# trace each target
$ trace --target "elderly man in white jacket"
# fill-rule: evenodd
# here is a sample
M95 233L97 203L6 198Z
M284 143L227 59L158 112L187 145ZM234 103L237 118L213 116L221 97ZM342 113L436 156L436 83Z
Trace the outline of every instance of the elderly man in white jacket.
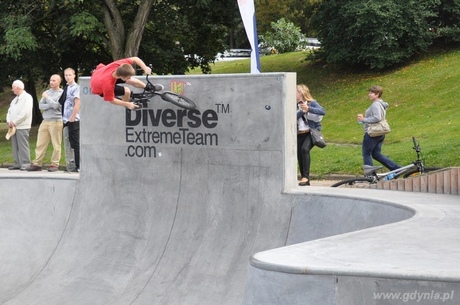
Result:
M33 97L24 90L24 83L19 80L15 80L12 85L12 90L16 96L11 103L7 115L7 124L11 127L15 127L17 132L11 137L14 160L14 165L8 168L11 170L26 170L30 165L30 157L29 136L32 120Z

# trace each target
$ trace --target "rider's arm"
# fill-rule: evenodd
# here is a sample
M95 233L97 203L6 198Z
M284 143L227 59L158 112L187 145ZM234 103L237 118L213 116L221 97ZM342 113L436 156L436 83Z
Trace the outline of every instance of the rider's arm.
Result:
M151 73L151 69L145 65L145 63L138 57L131 57L132 62L142 68L147 75L150 75ZM131 78L125 82L138 88L145 88L146 86L143 82L135 78Z
M132 110L139 107L130 102L126 102L122 100L115 98L111 101L107 101L110 103L119 106L125 107L131 110Z
M131 57L130 59L144 71L147 75L150 75L151 73L151 68L150 68L138 57Z

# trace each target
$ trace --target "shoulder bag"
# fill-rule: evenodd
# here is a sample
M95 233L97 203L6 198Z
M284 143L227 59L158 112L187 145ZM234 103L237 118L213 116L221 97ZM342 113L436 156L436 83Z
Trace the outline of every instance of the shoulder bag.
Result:
M383 118L380 122L374 123L368 123L367 130L368 135L371 137L376 137L384 135L390 132L392 130L391 129L386 119L386 111L381 104L380 104L383 109L384 113L384 117Z
M387 134L388 133L392 130L391 129L386 119L382 119L380 122L371 124L368 124L367 132L370 137L376 137Z
M312 144L317 147L322 148L326 147L326 143L323 136L322 132L319 130L314 128L310 128L310 133L312 141ZM307 121L303 115L302 114L302 119L305 123L308 127L309 125Z
M326 143L323 136L322 132L320 130L312 128L310 128L310 133L313 145L318 146L316 147L322 148L326 147Z

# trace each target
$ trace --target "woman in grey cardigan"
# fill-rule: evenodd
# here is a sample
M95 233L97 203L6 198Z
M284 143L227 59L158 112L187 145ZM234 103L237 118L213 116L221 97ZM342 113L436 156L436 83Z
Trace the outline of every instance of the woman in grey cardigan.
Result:
M400 166L386 156L381 153L381 149L385 138L385 135L374 137L370 137L367 132L368 128L368 124L377 123L384 119L386 116L386 110L389 105L381 99L383 92L382 86L373 86L369 89L369 93L368 95L372 103L366 111L364 115L358 114L357 121L364 123L364 135L362 145L362 153L364 164L365 165L373 166L373 159L375 159L390 170L394 170L400 167Z

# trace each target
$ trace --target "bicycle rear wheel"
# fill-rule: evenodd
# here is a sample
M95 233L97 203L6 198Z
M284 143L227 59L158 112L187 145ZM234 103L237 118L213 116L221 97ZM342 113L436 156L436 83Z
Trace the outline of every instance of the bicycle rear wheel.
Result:
M357 183L363 183L370 184L373 180L373 178L361 177L355 177L357 178L353 178L340 181L332 185L331 187L340 187L338 186L347 187L352 187Z
M196 107L195 103L190 99L184 96L179 95L175 93L168 91L163 91L165 92L159 93L159 94L162 99L184 109L195 109Z

